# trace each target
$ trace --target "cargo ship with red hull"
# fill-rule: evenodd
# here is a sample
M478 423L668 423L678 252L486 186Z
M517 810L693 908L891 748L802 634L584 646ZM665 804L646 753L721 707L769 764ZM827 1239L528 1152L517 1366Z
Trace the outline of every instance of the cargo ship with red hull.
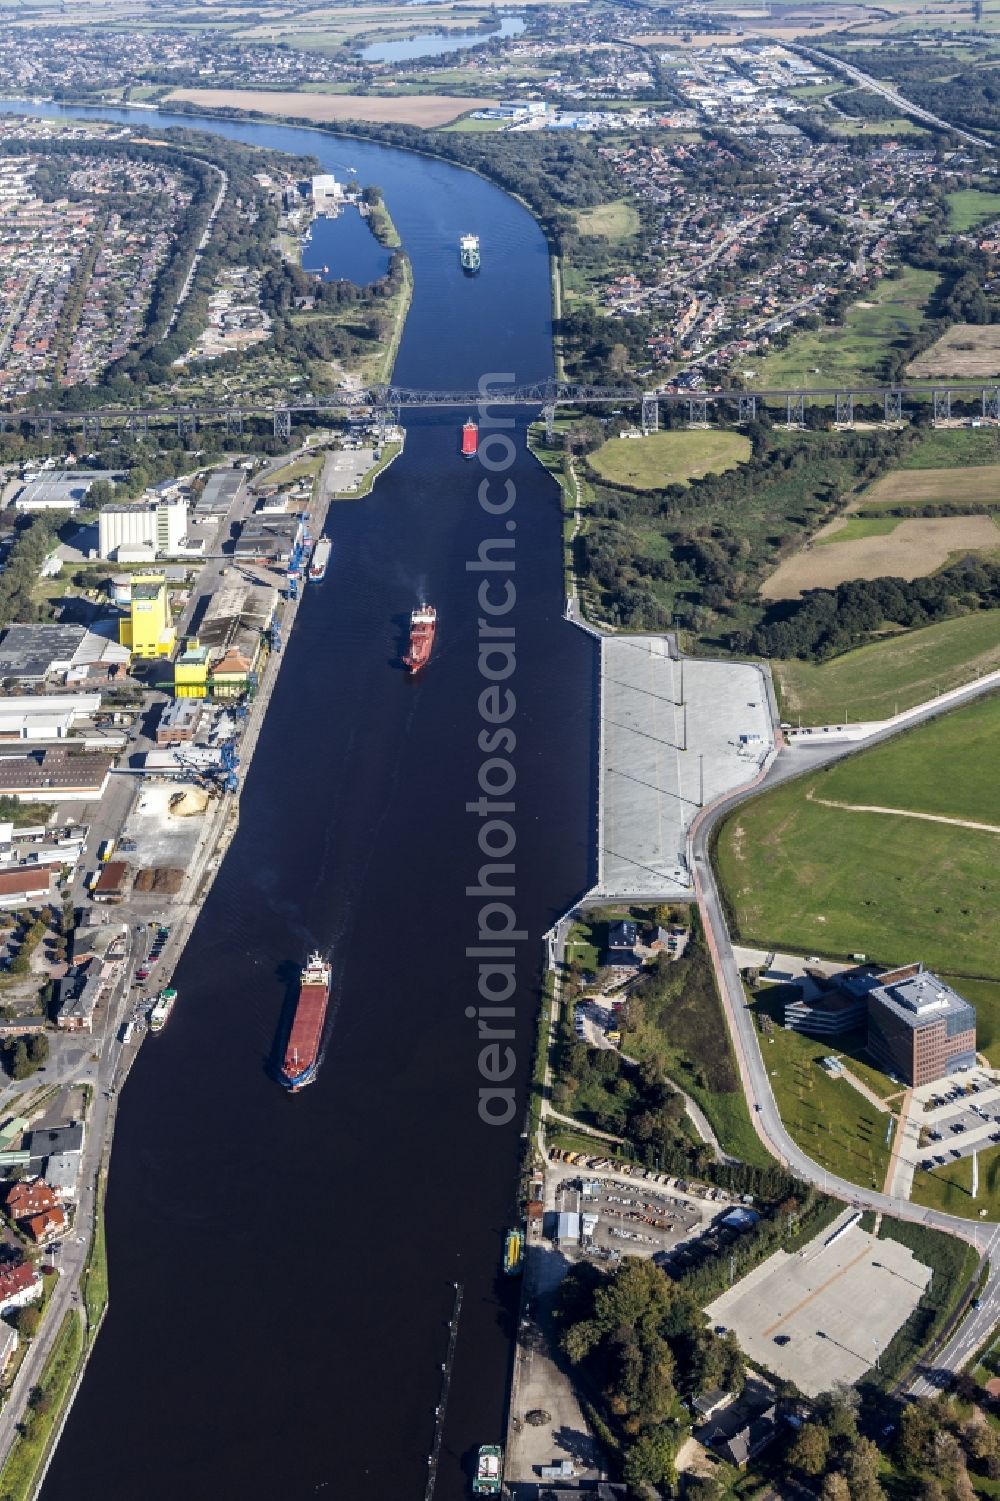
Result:
M470 418L463 424L461 436L461 455L465 458L472 458L476 456L478 445L478 431L477 424Z
M316 1078L323 1031L331 990L331 966L319 953L313 952L301 973L299 995L285 1051L281 1073L281 1082L291 1092L297 1092Z
M409 651L403 658L403 662L411 674L416 674L428 663L432 652L436 630L437 613L434 607L424 603L411 613Z

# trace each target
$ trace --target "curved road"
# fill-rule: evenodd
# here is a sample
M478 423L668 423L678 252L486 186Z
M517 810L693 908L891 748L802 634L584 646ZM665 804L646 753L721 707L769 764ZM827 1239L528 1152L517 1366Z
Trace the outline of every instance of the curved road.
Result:
M799 1177L863 1210L868 1209L954 1234L970 1242L990 1264L989 1277L977 1301L979 1305L962 1324L959 1331L936 1356L930 1378L922 1376L912 1388L914 1394L927 1394L942 1382L943 1373L961 1368L1000 1320L1000 1257L993 1256L1000 1239L1000 1226L984 1225L913 1204L908 1200L858 1186L832 1174L811 1159L792 1139L782 1122L772 1090L735 956L709 852L712 831L727 814L760 792L892 737L901 730L893 728L876 732L863 741L801 745L781 751L756 783L705 808L692 825L690 843L695 890L753 1124L764 1146ZM913 714L905 728L927 721L992 689L990 684L974 683L946 704L932 704Z

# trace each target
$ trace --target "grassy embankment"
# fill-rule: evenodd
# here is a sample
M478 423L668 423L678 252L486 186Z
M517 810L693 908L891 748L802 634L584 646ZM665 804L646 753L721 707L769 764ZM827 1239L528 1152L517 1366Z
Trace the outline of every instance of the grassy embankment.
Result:
M33 1497L38 1476L59 1423L64 1406L75 1379L84 1348L83 1326L78 1312L70 1311L65 1316L36 1389L37 1394L26 1422L16 1437L0 1472L0 1495L12 1501L29 1501Z
M1000 610L978 612L873 642L821 664L792 660L771 662L782 715L789 721L801 720L805 725L883 719L1000 668Z
M819 1040L783 1028L783 1010L786 988L764 987L754 996L753 1009L759 1026L764 1017L771 1017L772 1028L761 1032L760 1045L782 1121L795 1141L816 1161L831 1172L866 1187L883 1187L891 1149L886 1139L892 1115L878 1109L846 1080L829 1075L821 1066L821 1059L834 1052L846 1065L870 1084L874 1074L879 1094L898 1092L898 1088L863 1059L864 1039L861 1035Z
M1000 786L994 773L1000 718L1000 695L992 695L893 740L753 800L730 816L719 831L715 854L733 925L740 937L762 946L843 956L859 950L884 963L899 963L919 958L934 969L992 979L1000 979L1000 945L996 928L998 834L889 813L855 811L858 805L887 807L1000 826Z

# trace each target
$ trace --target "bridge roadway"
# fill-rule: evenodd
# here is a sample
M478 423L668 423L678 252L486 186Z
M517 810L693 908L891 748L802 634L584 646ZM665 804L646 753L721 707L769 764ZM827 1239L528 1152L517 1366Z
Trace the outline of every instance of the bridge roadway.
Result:
M223 422L241 428L244 419L265 418L288 430L293 418L314 414L372 409L390 414L413 408L456 408L471 412L494 406L537 406L550 411L557 407L625 404L642 405L651 425L655 426L654 405L687 406L705 419L708 408L732 403L743 418L755 416L757 404L783 405L801 419L805 400L836 404L838 420L852 421L854 403L881 404L887 417L904 420L903 398L932 400L936 417L949 416L952 397L980 402L983 417L1000 421L1000 385L963 382L912 382L895 386L818 386L750 391L738 388L667 390L547 382L474 390L423 390L391 385L344 387L320 397L286 401L234 400L224 405L213 404L119 407L84 409L25 408L0 410L0 434L13 425L28 424L41 429L72 425L98 433L102 425L121 424L132 429L169 418L190 431L205 422Z

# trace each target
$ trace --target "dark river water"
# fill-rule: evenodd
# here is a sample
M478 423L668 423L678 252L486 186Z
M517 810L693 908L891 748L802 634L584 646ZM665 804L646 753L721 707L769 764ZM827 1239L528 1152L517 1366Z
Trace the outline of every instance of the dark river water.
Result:
M107 1202L111 1292L108 1316L43 1489L43 1501L328 1498L332 1501L422 1501L456 1279L465 1294L435 1501L465 1497L476 1446L502 1439L517 1290L498 1275L503 1235L514 1207L544 930L590 881L595 779L593 756L595 657L590 640L562 620L561 521L555 485L524 449L525 412L514 431L516 503L502 522L476 502L482 468L457 457L459 412L407 414L407 447L367 500L334 505L327 527L335 548L325 583L307 587L242 799L241 824L176 974L181 999L165 1032L145 1045L122 1096ZM321 158L324 169L380 183L414 266L415 293L395 376L415 388L474 386L489 371L535 380L551 371L547 248L535 223L518 204L479 178L440 162L318 132L265 125L198 122L186 116L175 122ZM464 807L480 795L476 574L465 569L485 538L516 540L515 673L515 909L522 929L517 989L517 1115L506 1128L483 1125L478 1114L477 1037L464 1011L476 1001L476 970L465 949L476 942L479 819ZM318 1083L291 1099L266 1072L287 995L287 978L315 946L332 951L337 999ZM429 670L413 682L397 666L409 610L424 596L439 607L438 643ZM468 229L482 236L483 273L470 280L458 268L457 236ZM118 112L148 127L170 119Z

